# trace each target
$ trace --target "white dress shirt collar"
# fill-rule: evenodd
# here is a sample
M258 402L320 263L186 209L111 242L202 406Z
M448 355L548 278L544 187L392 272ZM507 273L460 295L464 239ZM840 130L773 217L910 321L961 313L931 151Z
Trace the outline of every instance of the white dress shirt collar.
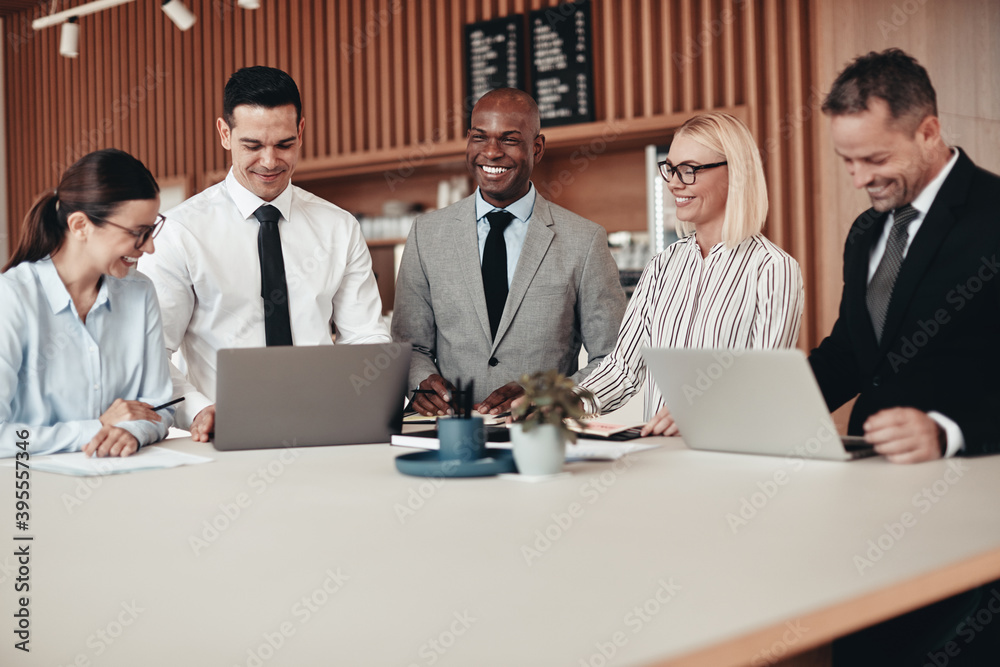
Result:
M34 264L37 276L53 314L57 314L72 305L72 299L49 255ZM101 281L97 297L91 310L95 309L108 303L108 281L106 276Z
M532 214L536 197L536 191L532 183L529 182L529 190L524 196L503 209L508 211L517 219L523 222L527 222L530 218ZM480 220L489 213L495 210L501 210L500 208L491 204L484 199L478 186L476 189L476 221Z
M918 212L922 216L926 215L944 182L957 162L959 153L956 149L950 148L952 155L950 159L937 175L914 199L911 204Z
M279 211L284 220L290 220L290 216L294 189L290 185L277 197L272 201L268 202L262 199L239 183L235 176L233 169L231 168L225 180L227 190L235 203L241 215L248 220L252 218L255 223L254 212L261 206L267 204L275 206Z

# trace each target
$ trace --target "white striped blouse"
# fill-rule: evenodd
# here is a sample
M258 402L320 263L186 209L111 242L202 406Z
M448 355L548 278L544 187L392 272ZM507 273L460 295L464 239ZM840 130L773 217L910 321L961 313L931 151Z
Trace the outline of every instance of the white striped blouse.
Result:
M789 348L795 345L799 331L804 298L801 271L797 261L761 235L752 236L730 250L719 242L704 259L693 234L672 244L651 260L644 270L626 311L615 348L580 386L594 392L596 400L595 412L606 413L622 407L645 382L644 419L649 420L663 405L661 394L648 374L640 351L645 347L743 348Z

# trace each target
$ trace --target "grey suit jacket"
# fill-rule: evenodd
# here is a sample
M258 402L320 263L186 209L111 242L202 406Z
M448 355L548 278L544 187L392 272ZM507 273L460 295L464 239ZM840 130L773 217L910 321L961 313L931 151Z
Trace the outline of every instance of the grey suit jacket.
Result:
M491 339L489 321L482 280L473 194L452 206L421 216L415 221L407 240L397 281L392 327L393 340L411 343L414 351L410 374L411 388L436 372L451 382L475 380L475 402L525 373L555 368L578 382L591 372L614 347L626 304L616 265L609 251L604 228L546 200L538 193L495 341ZM581 343L587 348L589 364L577 370Z

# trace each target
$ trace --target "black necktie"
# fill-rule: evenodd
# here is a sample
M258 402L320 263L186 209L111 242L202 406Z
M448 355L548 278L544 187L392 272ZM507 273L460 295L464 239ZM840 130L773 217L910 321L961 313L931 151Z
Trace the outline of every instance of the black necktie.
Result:
M871 317L877 340L881 341L885 321L894 285L903 261L903 254L908 238L908 226L918 214L918 210L907 204L894 210L893 223L883 256L868 286L866 294L866 303Z
M509 211L497 210L486 214L490 225L490 230L486 239L481 267L485 297L489 316L492 337L495 338L508 295L507 256L506 247L503 235L506 228L514 217Z
M258 239L258 250L261 272L261 295L263 302L266 346L292 345L287 287L278 224L280 213L278 209L271 205L262 205L254 213L260 224Z

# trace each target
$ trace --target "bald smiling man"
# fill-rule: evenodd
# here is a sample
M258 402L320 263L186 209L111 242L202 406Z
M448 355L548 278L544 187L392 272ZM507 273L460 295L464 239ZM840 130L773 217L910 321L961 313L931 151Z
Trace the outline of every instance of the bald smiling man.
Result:
M397 283L392 328L394 340L413 344L410 385L431 392L418 395L414 405L421 414L446 414L452 382L475 380L475 402L480 412L498 414L523 392L517 381L521 374L556 368L578 382L588 375L614 346L626 304L616 265L610 253L604 228L544 199L530 182L531 172L545 152L536 102L524 91L503 88L486 93L474 107L467 139L467 166L477 186L476 192L459 203L417 218L406 242ZM581 344L588 351L588 366L577 368Z

